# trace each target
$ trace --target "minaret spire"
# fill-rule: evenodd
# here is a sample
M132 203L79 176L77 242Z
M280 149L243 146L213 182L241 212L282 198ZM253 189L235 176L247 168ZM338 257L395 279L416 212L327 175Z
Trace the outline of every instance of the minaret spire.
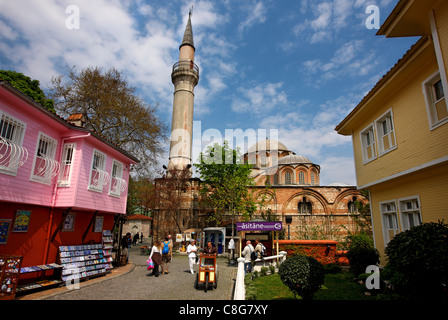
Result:
M181 45L179 46L181 47L185 45L189 45L195 49L194 44L193 38L193 34L191 22L191 18L193 7L192 7L189 12L189 15L186 27Z
M188 20L182 42L179 48L179 61L174 64L171 76L174 86L173 109L170 144L170 152L168 170L191 168L192 135L193 131L193 116L194 94L194 89L199 80L199 68L194 62L195 49L193 41L193 34L191 21L192 9L190 9Z

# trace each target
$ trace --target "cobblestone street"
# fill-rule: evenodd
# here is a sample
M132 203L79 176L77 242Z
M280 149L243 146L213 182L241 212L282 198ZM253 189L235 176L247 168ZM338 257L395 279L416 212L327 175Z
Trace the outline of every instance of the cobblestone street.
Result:
M196 275L189 272L188 260L186 255L178 254L173 255L173 258L169 268L169 274L158 276L160 277L148 276L151 272L146 270L146 265L147 255L140 255L139 249L139 245L130 249L130 259L132 263L128 263L128 265L117 269L126 268L130 270L117 276L108 275L84 282L82 282L79 289L68 290L66 287L60 288L46 295L42 293L37 297L29 296L26 300L32 299L47 300L231 300L236 277L237 267L227 265L228 258L218 258L219 281L217 289L210 289L206 292L194 289L194 282ZM195 272L199 269L195 264Z

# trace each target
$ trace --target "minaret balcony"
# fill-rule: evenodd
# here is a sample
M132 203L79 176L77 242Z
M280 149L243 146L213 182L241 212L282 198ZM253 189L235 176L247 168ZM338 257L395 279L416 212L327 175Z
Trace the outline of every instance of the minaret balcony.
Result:
M192 75L196 78L199 79L199 67L192 61L178 61L173 65L171 77L173 78L179 75L188 75L188 74Z

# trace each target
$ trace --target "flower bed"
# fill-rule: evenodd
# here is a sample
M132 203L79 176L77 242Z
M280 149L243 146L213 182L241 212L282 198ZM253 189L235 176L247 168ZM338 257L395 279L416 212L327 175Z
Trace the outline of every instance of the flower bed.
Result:
M337 254L336 245L337 247L338 242L333 240L279 240L278 242L280 251L287 251L287 256L291 256L301 254L309 256L314 258L323 264L338 263L339 258L340 258Z

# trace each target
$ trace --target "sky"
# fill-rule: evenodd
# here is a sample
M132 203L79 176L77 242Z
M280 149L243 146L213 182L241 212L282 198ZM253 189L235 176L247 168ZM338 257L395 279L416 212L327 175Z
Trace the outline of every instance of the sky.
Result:
M130 85L137 89L137 94L149 104L157 107L157 114L167 126L171 127L173 88L171 81L171 69L177 59L190 8L195 48L195 62L200 68L200 80L195 89L193 147L193 163L208 144L229 138L232 147L239 147L244 153L250 145L231 139L237 133L258 139L275 138L297 154L306 156L321 166L320 185L335 183L356 184L351 137L339 136L334 128L361 100L418 39L414 38L387 38L375 35L377 30L373 22L383 23L396 4L398 0L225 0L219 1L161 0L0 0L0 69L15 70L40 81L42 89L48 89L52 77L67 74L67 67L75 66L78 71L90 66L117 69L125 75ZM160 159L160 166L168 164L168 144L165 153ZM366 10L374 4L378 11Z

